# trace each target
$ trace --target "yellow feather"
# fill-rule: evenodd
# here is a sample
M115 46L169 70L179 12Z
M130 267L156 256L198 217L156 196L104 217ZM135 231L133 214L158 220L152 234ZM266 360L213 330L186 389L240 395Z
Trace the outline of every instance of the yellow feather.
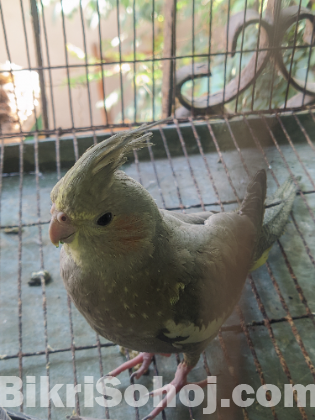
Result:
M254 263L250 269L250 271L254 271L255 270L261 266L267 261L269 253L272 247L272 246L263 252L263 253L260 258L256 261Z

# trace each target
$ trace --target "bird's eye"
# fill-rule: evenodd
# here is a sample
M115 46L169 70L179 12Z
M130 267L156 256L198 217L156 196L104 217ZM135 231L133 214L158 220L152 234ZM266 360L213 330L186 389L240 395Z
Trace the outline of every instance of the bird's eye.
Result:
M100 217L97 221L97 224L101 226L105 226L107 225L111 222L112 218L112 213L108 212L110 213L106 213Z

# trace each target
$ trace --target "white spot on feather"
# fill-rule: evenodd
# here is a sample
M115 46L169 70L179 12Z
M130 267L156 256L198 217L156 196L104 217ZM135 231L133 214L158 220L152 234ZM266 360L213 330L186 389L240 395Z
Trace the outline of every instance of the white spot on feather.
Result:
M177 348L183 344L193 343L197 343L205 340L216 334L225 319L225 314L221 317L216 319L211 322L206 326L204 325L200 328L193 323L189 322L176 324L173 320L169 320L164 324L169 333L164 333L166 337L173 339L177 337L188 337L187 339L173 344L173 346Z
M184 347L183 346L179 344L173 343L172 342L172 346L180 350Z

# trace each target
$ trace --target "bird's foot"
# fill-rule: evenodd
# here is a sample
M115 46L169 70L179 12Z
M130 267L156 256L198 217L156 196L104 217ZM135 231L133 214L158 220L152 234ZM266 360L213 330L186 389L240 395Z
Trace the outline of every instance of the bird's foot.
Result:
M204 380L197 383L192 383L187 381L187 376L192 369L192 367L188 366L184 361L178 365L173 381L166 385L149 393L150 396L156 396L166 394L166 396L162 399L154 410L147 416L142 420L152 420L168 406L176 395L185 385L196 385L203 388L207 385L207 380Z
M120 373L124 371L132 368L140 363L142 363L140 368L131 375L131 379L134 378L138 379L144 374L145 374L149 367L151 363L154 353L147 353L143 352L139 354L139 355L132 359L124 363L114 370L107 374L107 376L111 376L115 377L119 375Z

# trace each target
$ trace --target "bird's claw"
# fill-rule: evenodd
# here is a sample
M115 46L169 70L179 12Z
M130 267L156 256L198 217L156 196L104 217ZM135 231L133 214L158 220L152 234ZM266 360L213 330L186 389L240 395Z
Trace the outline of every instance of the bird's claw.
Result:
M124 371L132 368L136 366L140 363L142 363L141 367L135 372L132 374L130 378L131 380L135 378L139 379L148 369L151 363L152 359L154 355L153 353L144 353L140 353L140 354L134 358L129 360L121 365L117 368L110 372L106 375L104 376L111 377L109 376L115 377L117 376Z
M187 376L192 368L188 366L184 361L178 365L175 377L172 382L160 388L152 390L149 395L154 397L166 394L164 397L151 412L148 416L147 416L142 420L151 420L155 418L159 414L168 406L172 406L171 402L173 401L177 394L185 385L189 385L193 384L204 388L207 384L207 380L204 380L197 383L192 383L187 381Z
M131 381L135 378L138 379L147 372L152 361L153 355L152 353L141 353L142 357L142 363L139 369L133 373L130 377L130 381Z
M132 382L135 378L138 379L137 377L138 371L138 370L134 372L130 375L130 381Z
M164 386L149 393L150 396L157 396L161 395L166 394L166 395L152 411L149 415L144 418L143 420L149 420L153 419L165 409L173 400L178 392L179 392L183 385L179 385L179 386L172 381L171 383Z
M148 395L153 397L156 396L161 395L168 392L170 388L170 384L168 384L158 389L151 391Z

